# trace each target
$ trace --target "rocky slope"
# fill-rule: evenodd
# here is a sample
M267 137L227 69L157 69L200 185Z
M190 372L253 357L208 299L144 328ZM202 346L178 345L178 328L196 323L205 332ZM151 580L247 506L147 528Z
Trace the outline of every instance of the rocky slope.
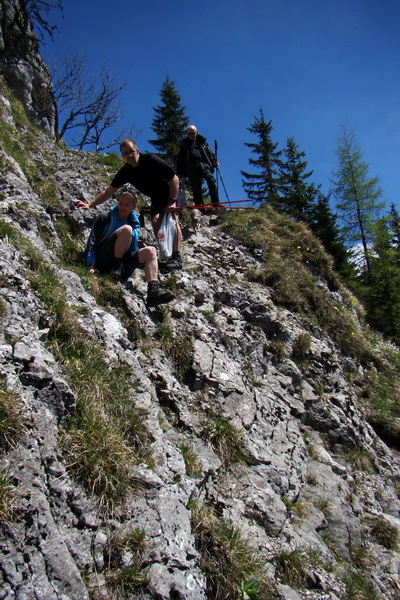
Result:
M134 274L131 291L120 288L118 284L86 275L75 256L67 268L65 242L72 238L81 248L93 215L75 208L73 198L91 198L116 168L106 166L96 156L55 146L47 136L21 123L18 107L2 89L1 112L8 143L1 151L0 209L1 213L0 270L2 399L12 396L23 418L11 439L2 440L1 477L12 489L12 513L3 512L0 549L0 599L83 600L87 598L146 598L198 600L205 598L265 598L331 600L354 598L400 598L400 556L396 543L399 520L398 456L379 439L364 418L355 382L366 370L352 356L345 356L328 335L307 328L301 314L274 305L270 287L249 280L248 272L261 267L263 251L238 242L223 230L223 217L213 216L184 221L184 270L161 279L176 291L176 302L161 310L147 310L144 301L146 287L142 271ZM130 403L141 416L147 454L136 453L128 467L129 483L119 497L100 487L95 475L81 471L67 442L72 419L82 413L81 389L87 380L92 404L101 406L88 366L75 380L62 348L66 338L59 328L61 311L68 311L75 337L69 340L71 355L91 343L94 364L98 350L111 371L123 377ZM43 273L56 274L54 290L63 310L50 303ZM301 336L309 336L306 360L294 362L294 346ZM327 303L334 301L339 308L344 299L319 279ZM95 436L89 444L97 455L103 452ZM141 237L153 244L153 236L147 225ZM118 404L118 392L110 392L110 403ZM17 154L29 142L29 157ZM113 429L104 442L106 454ZM391 534L390 541L378 532L383 530Z

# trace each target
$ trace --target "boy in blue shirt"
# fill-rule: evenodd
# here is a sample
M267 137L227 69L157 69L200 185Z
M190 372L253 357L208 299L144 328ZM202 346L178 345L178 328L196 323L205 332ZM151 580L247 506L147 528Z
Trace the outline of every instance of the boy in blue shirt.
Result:
M121 269L121 283L126 284L135 268L144 268L146 279L148 283L147 302L148 307L172 301L175 296L170 292L160 292L158 280L158 263L156 247L146 246L139 249L138 244L140 224L135 211L137 203L136 197L129 192L123 191L120 195L116 206L109 210L103 211L95 220L86 247L86 264L91 272L109 273Z

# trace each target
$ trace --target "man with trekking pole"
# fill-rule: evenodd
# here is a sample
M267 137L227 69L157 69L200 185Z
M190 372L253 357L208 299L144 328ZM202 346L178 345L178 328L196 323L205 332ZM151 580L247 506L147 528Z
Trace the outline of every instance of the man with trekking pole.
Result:
M203 179L207 182L212 206L218 207L219 201L217 184L213 173L214 169L219 167L216 157L211 150L206 140L206 138L198 134L196 126L190 124L187 129L187 137L181 141L177 161L177 173L179 178L184 176L188 177L193 193L194 204L203 206L202 187L202 183Z

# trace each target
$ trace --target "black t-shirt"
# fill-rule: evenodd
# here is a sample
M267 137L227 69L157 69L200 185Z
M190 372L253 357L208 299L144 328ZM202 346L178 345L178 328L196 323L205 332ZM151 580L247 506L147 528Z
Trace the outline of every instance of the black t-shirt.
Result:
M140 154L139 164L135 167L125 163L114 177L110 185L115 188L119 188L128 183L132 185L139 191L153 200L158 202L163 201L169 202L169 181L174 177L175 172L169 164L155 154L149 153Z

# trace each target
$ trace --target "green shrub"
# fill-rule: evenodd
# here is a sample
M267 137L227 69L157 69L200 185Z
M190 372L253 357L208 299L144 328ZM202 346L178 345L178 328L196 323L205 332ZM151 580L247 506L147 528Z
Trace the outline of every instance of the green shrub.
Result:
M373 461L370 454L362 448L357 447L349 449L345 453L345 459L352 465L354 469L368 473L374 473L375 470Z
M311 341L311 336L307 333L299 333L293 342L292 351L292 357L294 361L299 364L304 364L308 357L310 351Z
M0 318L5 317L7 314L7 306L5 302L1 297L0 300Z
M9 243L11 244L15 242L20 236L16 228L10 224L4 221L0 221L0 240L5 243Z

